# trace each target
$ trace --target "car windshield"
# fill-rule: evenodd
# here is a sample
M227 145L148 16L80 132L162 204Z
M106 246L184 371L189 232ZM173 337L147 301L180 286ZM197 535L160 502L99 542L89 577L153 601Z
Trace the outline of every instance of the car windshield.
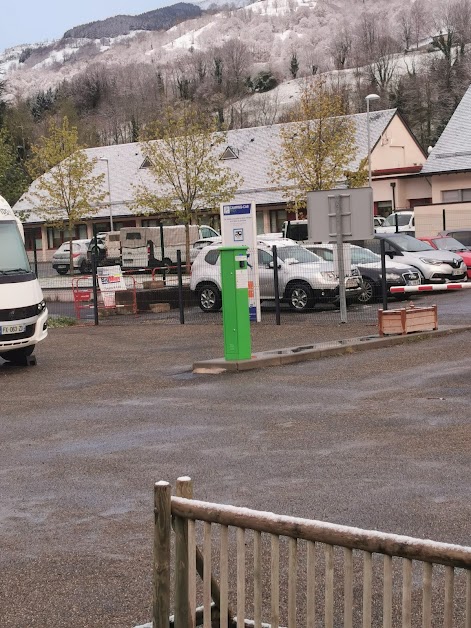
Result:
M390 238L390 242L398 246L400 250L407 252L433 251L434 249L430 244L426 243L406 234L400 235L395 235Z
M457 252L460 251L464 251L469 250L463 244L454 238L448 237L439 238L433 239L434 244L436 245L437 249Z
M392 213L386 220L383 226L396 226L396 218L398 226L406 226L410 223L411 216L410 214Z
M280 259L288 264L305 263L317 263L321 261L321 258L315 254L300 246L289 246L285 247L277 247L277 254Z
M362 264L369 263L377 263L381 261L381 257L373 252L367 249L361 248L357 248L351 247L351 257L352 263L359 264L364 263Z
M31 268L25 250L24 246L16 221L0 221L0 275L19 274L31 273Z

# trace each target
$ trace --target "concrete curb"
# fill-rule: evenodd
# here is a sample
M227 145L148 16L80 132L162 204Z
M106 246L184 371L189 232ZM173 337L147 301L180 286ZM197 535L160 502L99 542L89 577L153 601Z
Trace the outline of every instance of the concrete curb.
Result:
M193 372L203 374L220 374L225 372L244 371L296 363L332 356L342 355L388 347L459 333L471 330L471 326L443 326L439 329L434 331L420 332L405 335L383 336L374 335L314 344L255 353L250 360L227 361L223 358L208 360L198 361L193 364Z

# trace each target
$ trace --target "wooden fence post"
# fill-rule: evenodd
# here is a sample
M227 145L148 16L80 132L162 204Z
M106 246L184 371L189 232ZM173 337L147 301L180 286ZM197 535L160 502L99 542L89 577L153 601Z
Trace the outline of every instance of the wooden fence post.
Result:
M171 488L169 482L159 481L154 486L154 541L153 596L153 628L168 628L170 611L170 558L171 536Z
M189 571L188 548L188 520L180 517L175 517L174 523L175 539L175 628L188 628L192 626L192 619L190 615L189 598ZM181 477L177 479L176 490L176 496L189 499L193 498L193 485L190 477Z

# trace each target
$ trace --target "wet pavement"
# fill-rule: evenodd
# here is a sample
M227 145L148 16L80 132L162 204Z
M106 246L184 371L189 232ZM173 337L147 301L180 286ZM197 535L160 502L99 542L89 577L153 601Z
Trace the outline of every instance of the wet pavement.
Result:
M38 366L23 370L0 364L1 406L0 433L0 626L124 628L148 621L151 615L151 561L154 481L189 475L195 480L195 497L333 522L469 545L471 536L471 356L469 351L471 332L403 346L246 373L195 376L189 371L194 360L220 356L222 348L221 330L216 326L142 324L138 326L53 329L48 340L37 349ZM253 349L257 351L375 333L372 325L320 326L298 324L278 327L263 325L254 330Z

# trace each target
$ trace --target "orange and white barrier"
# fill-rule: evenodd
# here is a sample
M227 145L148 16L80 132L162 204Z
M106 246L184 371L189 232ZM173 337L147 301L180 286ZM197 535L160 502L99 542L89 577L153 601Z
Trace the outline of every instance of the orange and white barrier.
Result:
M471 288L471 281L464 283L433 284L425 284L414 286L392 286L389 291L393 294L398 293L415 293L420 292L443 291L450 291Z

